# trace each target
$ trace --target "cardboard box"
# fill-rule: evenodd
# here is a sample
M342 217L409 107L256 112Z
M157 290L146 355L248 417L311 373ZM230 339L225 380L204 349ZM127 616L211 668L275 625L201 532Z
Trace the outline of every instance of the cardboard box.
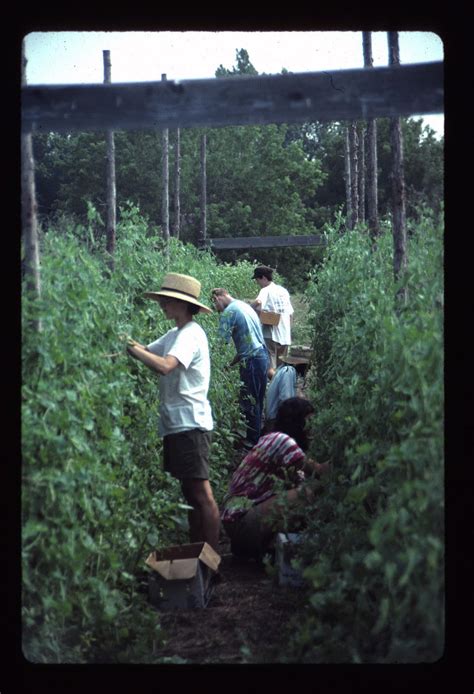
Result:
M303 587L304 581L302 574L291 566L291 561L295 556L297 543L300 542L301 536L297 533L278 533L276 541L275 563L278 570L277 576L279 586Z
M191 609L206 607L211 596L213 587L211 579L217 570L221 560L220 556L205 542L184 545L179 545L153 552L149 555L145 562L152 570L149 579L149 601L160 610Z
M262 324L267 325L278 325L280 318L280 314L274 312L261 310L259 316L260 314L260 320Z

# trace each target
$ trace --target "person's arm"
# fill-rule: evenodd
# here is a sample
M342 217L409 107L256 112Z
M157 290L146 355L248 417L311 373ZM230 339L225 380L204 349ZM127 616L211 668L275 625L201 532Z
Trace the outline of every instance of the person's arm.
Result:
M127 347L127 352L133 357L137 359L153 371L161 375L166 375L176 368L180 363L176 357L171 355L166 355L165 357L161 357L152 353L145 347L139 343L133 340L129 340Z
M261 288L255 300L252 302L250 304L255 311L259 312L262 310L263 304L266 299L267 292L264 291L265 288Z
M239 363L240 359L239 355L237 353L232 360L227 366L227 368L230 368Z
M219 321L218 334L221 339L227 344L229 344L232 338L232 334L235 326L235 314L231 309L222 313ZM240 357L237 353L229 364L224 368L230 368L240 361Z
M306 457L303 464L303 472L307 475L314 475L318 478L323 475L329 472L331 468L328 462L321 464L310 458Z

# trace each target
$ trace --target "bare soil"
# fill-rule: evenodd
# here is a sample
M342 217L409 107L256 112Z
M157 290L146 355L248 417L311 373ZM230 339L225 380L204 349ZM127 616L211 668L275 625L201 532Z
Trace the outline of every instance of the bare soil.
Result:
M235 558L230 551L230 543L223 532L219 547L221 562L219 569L221 581L215 585L210 601L205 609L164 611L160 613L160 623L166 635L165 644L155 648L154 655L158 661L176 659L192 664L280 663L295 625L304 609L304 590L278 585L275 568L271 573L262 563ZM297 396L305 397L306 385L305 381L306 369L298 367ZM235 466L240 460L242 452L236 451Z
M301 590L279 585L268 573L264 565L253 561L240 560L232 556L226 540L221 542L220 552L222 559L220 569L221 581L216 584L207 607L203 609L170 611L160 613L160 623L166 635L166 644L155 649L154 654L158 661L178 658L186 663L195 664L279 663L290 636L293 621L303 609L303 598Z

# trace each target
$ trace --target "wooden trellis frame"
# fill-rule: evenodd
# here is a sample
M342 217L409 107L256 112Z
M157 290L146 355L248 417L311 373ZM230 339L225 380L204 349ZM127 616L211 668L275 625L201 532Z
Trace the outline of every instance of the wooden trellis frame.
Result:
M345 121L443 112L443 62L420 64L323 72L260 76L244 76L198 80L111 84L26 86L22 88L22 132L64 131L153 129L220 126L318 121Z
M119 130L180 128L303 122L318 120L324 122L362 120L377 118L442 113L444 109L443 62L417 64L308 73L248 76L179 81L77 85L46 85L22 87L22 133ZM291 245L323 244L322 236L298 236L294 237L268 237L264 239L209 239L211 246L223 248L226 242L234 241L234 248L242 248L245 243L258 247L281 245L276 239L292 239Z

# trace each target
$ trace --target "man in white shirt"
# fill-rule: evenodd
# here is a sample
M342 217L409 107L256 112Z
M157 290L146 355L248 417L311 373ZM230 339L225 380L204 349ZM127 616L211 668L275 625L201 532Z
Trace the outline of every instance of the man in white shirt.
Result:
M208 461L213 425L211 407L207 397L210 378L210 361L207 337L203 329L192 317L199 312L211 313L210 309L198 301L201 286L199 281L192 277L175 273L169 273L164 277L160 291L144 293L146 297L157 300L166 317L175 321L176 327L145 347L130 339L127 349L128 353L159 375L160 401L159 433L163 438L164 469L180 481L183 495L192 509L189 513L190 542L208 542L217 552L220 529L219 510L214 498L208 477L209 465Z
M270 355L271 363L268 370L268 378L272 378L277 367L282 363L280 358L287 355L289 345L291 345L291 333L292 317L294 312L288 291L283 287L273 282L273 270L266 266L258 266L254 272L254 278L260 287L260 291L257 297L251 304L256 311L269 311L280 314L280 319L277 325L263 325L263 335Z

